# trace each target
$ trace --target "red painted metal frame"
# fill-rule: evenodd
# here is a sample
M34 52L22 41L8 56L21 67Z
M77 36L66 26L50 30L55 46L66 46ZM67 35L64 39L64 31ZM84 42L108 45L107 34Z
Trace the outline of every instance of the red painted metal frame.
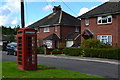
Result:
M17 36L17 60L18 68L24 70L33 70L37 69L37 35L36 30L28 27L24 28L23 28L19 30L18 29ZM31 42L28 42L29 41Z

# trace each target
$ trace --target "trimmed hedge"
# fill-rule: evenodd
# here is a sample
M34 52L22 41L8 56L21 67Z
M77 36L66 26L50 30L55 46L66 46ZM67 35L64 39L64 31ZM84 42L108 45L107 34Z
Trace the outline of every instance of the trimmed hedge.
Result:
M68 48L64 48L63 50L64 54L71 56L77 56L81 55L82 49L74 47L70 47Z
M43 47L39 47L37 50L37 54L44 54L44 48Z
M62 51L67 55L72 56L77 56L90 57L101 58L114 59L120 60L120 48L83 48L85 49L80 48L76 48L70 47L71 48L66 48Z

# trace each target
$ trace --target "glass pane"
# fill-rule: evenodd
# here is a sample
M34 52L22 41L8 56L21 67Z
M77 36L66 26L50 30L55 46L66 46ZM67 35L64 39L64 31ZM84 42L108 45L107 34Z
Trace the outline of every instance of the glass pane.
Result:
M103 19L102 22L103 23L107 23L107 19Z
M112 19L110 18L108 18L108 22L112 22Z
M17 53L22 54L22 52L20 51Z
M18 39L22 39L22 37L18 37Z
M19 65L22 65L22 62L18 62Z

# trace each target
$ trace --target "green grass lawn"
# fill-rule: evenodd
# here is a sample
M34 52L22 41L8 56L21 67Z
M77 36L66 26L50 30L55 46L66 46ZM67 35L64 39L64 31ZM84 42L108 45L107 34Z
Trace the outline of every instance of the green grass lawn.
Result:
M69 78L69 80L83 80L83 79L86 80L107 80L109 79L104 79L100 77L91 75L89 75L78 72L71 71L62 69L58 69L53 67L42 65L38 65L38 69L33 71L26 71L18 69L17 70L17 65L15 61L3 61L2 64L3 62L2 67L3 72L2 74L3 80L7 80L4 78L9 78L9 80L14 80L14 79L11 78L45 78L51 79L53 80L54 77L54 80L59 80L63 79L68 80L67 78ZM60 78L60 79L56 79L56 78ZM15 80L19 80L19 79L15 79ZM85 79L86 78L88 79ZM20 79L21 80L23 79Z

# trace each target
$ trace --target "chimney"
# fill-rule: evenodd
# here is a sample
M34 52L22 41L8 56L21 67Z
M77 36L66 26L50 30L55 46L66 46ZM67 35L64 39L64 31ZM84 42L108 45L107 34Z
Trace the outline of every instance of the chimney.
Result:
M53 11L53 13L56 13L57 11L61 11L61 6L60 5L58 6L54 6Z

